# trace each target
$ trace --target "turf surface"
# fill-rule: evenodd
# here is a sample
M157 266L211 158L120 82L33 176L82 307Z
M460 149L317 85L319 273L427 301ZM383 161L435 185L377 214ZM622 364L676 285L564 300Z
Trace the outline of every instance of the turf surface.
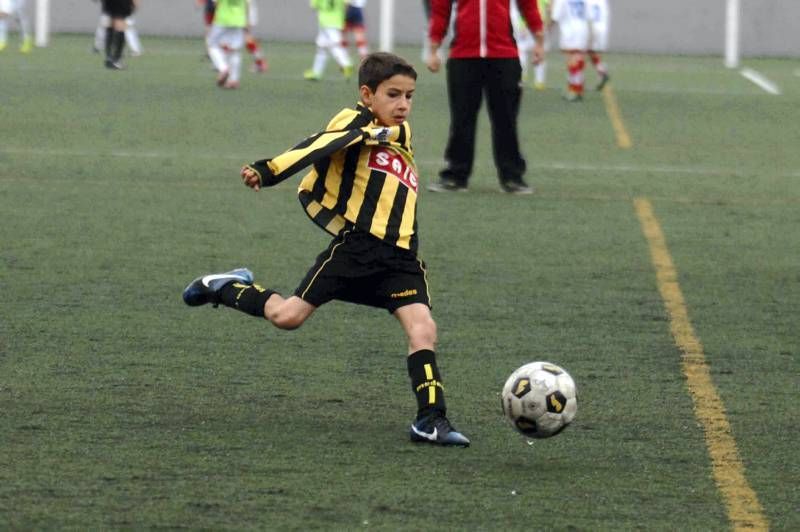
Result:
M314 51L309 45L268 44L269 74L245 74L240 91L218 91L198 40L145 39L146 52L124 72L107 72L83 36L56 36L51 47L24 57L9 47L0 60L0 529L435 529L727 530L731 523L713 477L702 428L696 419L632 199L648 197L662 225L689 312L725 408L749 483L757 494L772 529L800 530L800 470L797 459L800 289L800 80L791 61L753 60L747 63L781 85L784 95L772 97L714 58L609 55L613 89L634 147L618 149L602 96L590 92L582 104L565 104L558 95L563 76L559 57L551 58L549 91L525 91L520 127L535 197L511 197L498 191L486 119L482 114L475 174L466 195L423 194L420 201L421 254L428 264L451 420L474 441L468 450L414 446L406 440L414 405L405 370L403 334L384 312L337 303L324 307L302 329L288 334L229 310L189 309L179 300L182 287L198 274L247 265L261 281L289 293L328 239L306 219L294 195L295 180L254 195L239 184L238 167L251 160L273 155L320 128L338 109L355 103L355 86L330 73L322 84L301 81ZM502 420L498 393L511 370L532 360L551 360L569 369L580 389L576 423L559 437L529 445ZM421 68L412 122L422 184L435 180L449 125L443 77L423 72L416 49L400 49Z

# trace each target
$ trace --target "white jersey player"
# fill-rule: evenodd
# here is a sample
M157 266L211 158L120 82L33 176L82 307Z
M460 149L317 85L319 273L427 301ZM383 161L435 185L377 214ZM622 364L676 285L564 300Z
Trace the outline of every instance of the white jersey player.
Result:
M19 28L21 39L20 52L24 53L28 53L32 51L33 44L30 27L30 22L26 12L26 0L0 0L0 52L4 50L7 45L8 24L11 18L16 20Z
M535 45L535 40L519 10L516 0L512 0L510 6L512 27L517 44L522 71L522 79L523 83L527 80L529 57ZM544 48L545 54L539 62L535 63L533 87L537 90L544 90L546 86L546 71L547 67L546 58L547 54L550 50L550 39L549 35L550 17L549 13L550 7L550 0L538 0L538 7L543 22Z
M568 89L566 98L571 101L578 101L582 99L584 80L583 70L585 65L584 54L588 54L600 77L597 89L601 90L610 78L599 54L607 49L610 14L607 0L554 0L552 6L552 20L559 25L560 36L559 47L567 55Z

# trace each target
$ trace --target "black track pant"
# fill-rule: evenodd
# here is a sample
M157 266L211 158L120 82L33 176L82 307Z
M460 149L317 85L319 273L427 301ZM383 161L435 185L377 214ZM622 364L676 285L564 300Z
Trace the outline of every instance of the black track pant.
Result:
M518 58L489 59L485 58L452 59L447 60L447 83L451 118L448 143L445 152L446 168L441 171L441 177L466 185L472 170L475 148L475 136L478 114L485 93L491 123L494 160L500 182L520 181L525 171L525 162L520 153L517 126L521 95L520 81L521 77L521 67Z

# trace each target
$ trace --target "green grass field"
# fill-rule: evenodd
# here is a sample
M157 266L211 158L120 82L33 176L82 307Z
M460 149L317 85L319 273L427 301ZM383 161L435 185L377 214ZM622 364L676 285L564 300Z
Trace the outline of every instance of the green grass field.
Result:
M614 93L633 147L620 150L601 94L590 92L582 104L567 104L560 99L561 58L552 56L548 91L525 93L520 126L534 197L511 197L498 191L486 117L482 115L475 172L469 194L422 194L419 207L421 251L429 272L451 420L474 441L467 450L414 446L406 435L415 407L405 368L405 341L399 325L382 311L336 303L323 307L300 331L284 332L230 310L184 307L179 294L188 281L202 273L248 265L260 280L286 293L292 290L329 238L308 221L295 197L296 179L255 195L239 183L240 164L278 153L319 128L340 108L355 104L355 84L338 80L330 66L329 83L310 84L300 79L314 52L310 45L267 44L271 70L264 76L245 73L240 91L218 91L199 40L145 39L146 52L124 72L106 72L84 36L56 36L50 48L22 57L11 44L0 59L0 529L154 529L729 530L733 523L715 480L701 422L696 417L633 199L649 198L665 235L692 322L732 429L744 472L771 530L800 530L800 467L797 452L800 380L800 81L796 60L752 60L745 62L780 85L783 95L772 96L713 58L608 55ZM563 435L529 445L502 419L498 393L511 370L532 360L549 360L567 367L579 385L579 417ZM418 49L400 49L421 68L412 122L422 182L436 179L449 123L443 77L423 71Z

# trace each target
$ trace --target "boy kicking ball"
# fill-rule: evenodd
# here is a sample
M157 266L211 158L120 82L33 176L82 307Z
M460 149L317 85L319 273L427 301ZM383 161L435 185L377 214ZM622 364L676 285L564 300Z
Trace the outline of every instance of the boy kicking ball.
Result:
M434 353L438 334L431 312L425 263L417 256L418 240L416 216L416 203L419 184L411 144L411 129L407 120L410 113L417 75L413 67L403 59L390 53L373 53L364 58L358 71L360 101L354 109L341 110L321 133L314 134L282 154L247 165L240 172L245 185L257 191L277 184L309 166L313 167L299 185L299 199L310 219L334 236L290 298L255 283L253 274L246 268L202 276L189 283L182 295L187 305L221 304L267 320L280 329L297 329L321 306L334 299L386 309L398 320L408 339L407 367L417 404L417 416L410 428L410 441L467 447L471 442L447 420L443 384Z

